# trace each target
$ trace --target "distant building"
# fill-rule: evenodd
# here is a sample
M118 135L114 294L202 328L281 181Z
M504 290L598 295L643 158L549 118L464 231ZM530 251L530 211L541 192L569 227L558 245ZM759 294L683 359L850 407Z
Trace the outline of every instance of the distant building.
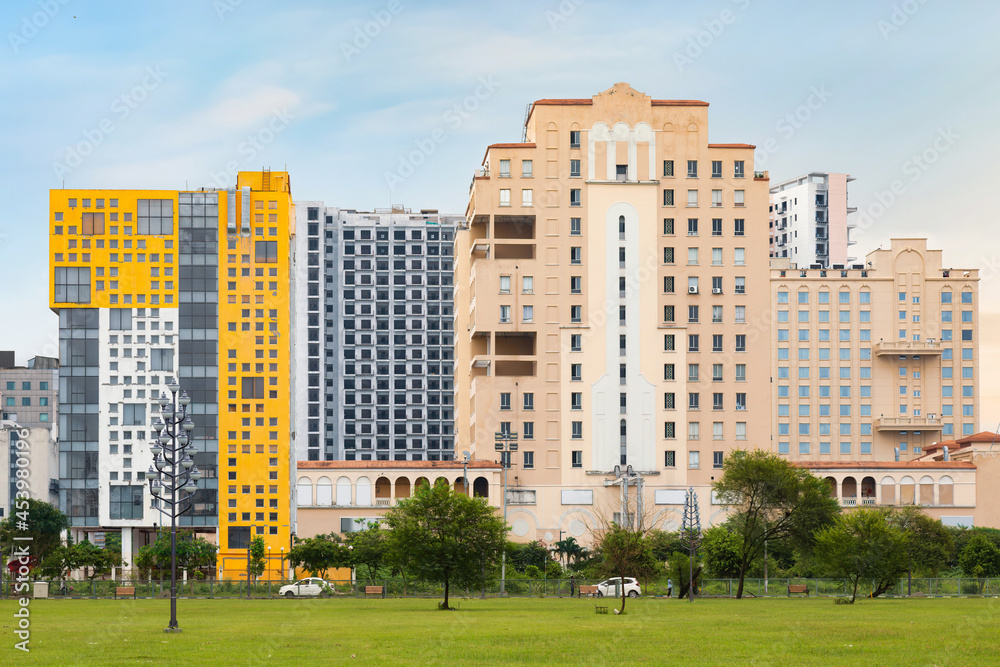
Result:
M0 384L0 404L2 404L2 419L11 421L27 428L50 428L57 423L59 376L59 368L58 359L47 357L35 357L29 360L26 367L15 367L13 364L14 352L0 352Z
M454 236L463 216L439 214L437 210L421 210L418 214L399 208L363 212L326 206L321 202L297 202L294 256L294 350L293 373L296 449L299 460L397 461L450 460L455 457L454 408Z
M979 416L978 270L945 268L941 251L928 249L926 239L892 239L890 247L869 253L862 269L811 269L791 266L787 260L771 259L771 292L772 400L775 410L772 416L773 446L780 455L799 461L862 462L906 461L921 456L925 447L940 440L974 435Z
M849 246L856 244L850 237L850 231L856 225L847 218L857 209L848 205L847 184L855 179L846 174L814 172L770 186L770 223L771 257L786 258L801 268L846 268L857 259L849 255Z
M2 420L0 424L0 455L8 463L0 466L0 519L10 516L18 490L16 484L18 480L17 473L18 469L25 469L29 472L26 480L28 484L27 492L31 498L58 506L58 445L54 437L51 425L43 427L27 427L8 420ZM28 461L29 466L18 466L19 459Z

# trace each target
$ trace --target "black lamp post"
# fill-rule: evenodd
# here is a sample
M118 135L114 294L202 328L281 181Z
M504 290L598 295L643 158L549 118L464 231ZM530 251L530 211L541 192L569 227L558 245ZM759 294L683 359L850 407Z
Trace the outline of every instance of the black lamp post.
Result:
M191 501L197 488L196 481L202 477L188 451L191 446L189 435L194 426L186 411L191 399L184 393L178 394L180 388L175 378L168 385L171 397L161 392L159 403L161 407L160 420L153 426L159 433L159 437L149 448L154 457L153 462L146 474L150 482L150 493L158 502L160 512L169 514L171 521L171 616L169 625L164 632L180 632L176 612L177 586L177 559L176 546L177 518L192 507Z
M693 487L689 487L686 493L685 504L681 532L681 540L689 549L689 582L688 593L689 601L693 602L694 596L693 564L695 556L702 540L698 503Z
M501 453L501 457L503 468L503 512L506 531L507 515L507 471L511 465L511 453L518 451L518 433L504 430L495 433L495 450ZM506 546L506 537L502 557L502 564L500 593L501 597L505 596L505 586Z

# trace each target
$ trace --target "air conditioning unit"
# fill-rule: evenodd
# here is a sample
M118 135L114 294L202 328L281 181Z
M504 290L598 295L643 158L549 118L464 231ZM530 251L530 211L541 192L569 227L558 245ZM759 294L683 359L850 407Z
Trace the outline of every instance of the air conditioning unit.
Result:
M720 288L713 288L712 293L715 294L722 294L722 289Z
M695 286L689 286L688 293L691 294L698 294L698 288Z

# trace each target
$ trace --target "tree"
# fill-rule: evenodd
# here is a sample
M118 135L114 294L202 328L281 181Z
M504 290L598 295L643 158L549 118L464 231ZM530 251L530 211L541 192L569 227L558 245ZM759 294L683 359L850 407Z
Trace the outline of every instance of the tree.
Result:
M987 578L1000 576L1000 551L989 537L985 533L975 532L963 549L958 558L959 565L966 576L977 578Z
M363 530L350 533L347 537L346 542L351 548L351 557L355 565L359 568L364 567L367 571L369 580L375 580L379 568L385 564L387 539L386 531L382 530L379 521L368 521Z
M955 547L951 533L945 528L940 520L929 516L915 506L907 506L893 513L890 518L891 522L902 530L908 537L908 545L907 549L908 561L907 575L908 579L908 595L911 591L912 578L914 570L927 575L936 576L939 570L944 567L949 560L953 558ZM878 591L874 594L879 595L886 591Z
M506 545L508 566L512 568L517 572L524 573L528 567L533 566L540 572L543 565L549 558L549 553L545 546L538 541L533 541L526 544L521 544L508 541Z
M705 564L711 577L726 578L734 578L738 576L741 562L740 537L723 526L715 526L705 531L702 544L705 554Z
M602 570L607 577L619 577L623 580L628 577L646 579L655 571L656 562L644 530L613 524L601 535L600 548L603 559ZM626 596L623 584L620 588L621 598L621 607L618 613L624 613Z
M193 531L178 529L176 544L177 567L192 570L204 568L213 573L216 563L218 546L202 538L196 537ZM140 548L135 559L135 565L142 572L149 576L155 571L160 575L169 571L171 564L170 528L160 528L156 541Z
M404 567L423 580L442 583L444 587L444 600L440 608L449 609L450 585L474 587L483 581L484 563L495 563L500 557L505 544L508 529L506 523L484 499L455 493L447 483L441 482L432 487L422 487L410 498L402 500L387 512L384 519L389 528L388 547L391 561Z
M301 567L315 577L322 576L328 569L348 567L352 567L352 555L345 545L341 544L339 536L334 533L322 534L309 538L296 538L295 544L289 551L286 559L292 567Z
M679 532L673 531L652 530L648 533L647 538L653 553L655 559L661 563L666 563L671 559L671 555L675 552L687 550L687 547L681 542Z
M896 581L907 569L909 558L907 547L908 538L905 532L890 520L891 512L884 508L862 508L840 515L833 526L820 530L816 536L816 557L831 575L846 577L852 584L851 604L856 598L858 585L861 580L871 580L875 586L887 581Z
M248 584L251 576L255 581L262 575L266 567L266 546L264 538L258 535L253 537L250 541L249 548L250 557L249 560Z
M696 593L699 589L701 580L702 565L696 561L693 568L689 567L690 556L688 550L684 547L684 551L676 551L671 554L668 560L669 564L667 571L667 575L671 580L676 581L677 597L682 600L688 593L688 588L691 584L692 573Z
M570 536L555 543L555 552L564 558L567 569L572 565L578 563L580 559L585 557L587 550L578 543L574 537Z
M31 554L37 563L43 562L52 551L62 546L61 532L70 528L69 518L55 506L39 500L29 498L27 499L17 499L13 505L14 509L9 517L0 522L0 549L3 549L4 563L10 556L14 537L30 537L30 541L21 542L31 544ZM26 525L26 529L17 528ZM27 504L26 510L24 505L25 500Z
M840 511L836 499L830 498L825 483L803 468L798 468L774 454L761 450L746 451L737 449L726 458L722 477L713 486L721 503L735 510L731 523L736 528L740 543L740 562L737 598L742 598L745 576L752 562L761 555L767 540L791 539L804 552L812 549L815 531L830 524Z

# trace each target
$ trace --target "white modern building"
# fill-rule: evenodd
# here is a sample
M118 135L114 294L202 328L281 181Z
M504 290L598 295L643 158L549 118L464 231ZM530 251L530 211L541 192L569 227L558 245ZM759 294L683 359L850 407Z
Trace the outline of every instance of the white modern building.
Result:
M857 260L850 252L850 247L856 243L850 236L850 230L856 226L847 217L857 209L848 205L847 184L855 179L846 174L813 172L770 186L770 244L771 258L787 258L795 265L802 268L827 268L844 269Z

